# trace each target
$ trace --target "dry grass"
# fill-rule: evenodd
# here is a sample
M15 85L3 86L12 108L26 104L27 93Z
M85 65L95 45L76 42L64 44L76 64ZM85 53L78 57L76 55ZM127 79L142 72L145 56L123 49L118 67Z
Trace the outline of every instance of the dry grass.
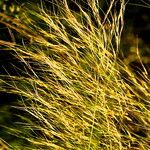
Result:
M17 130L20 137L20 133L25 138L35 147L30 149L75 150L127 150L131 149L146 150L150 149L150 113L149 109L150 93L150 81L145 71L142 78L136 77L117 57L123 24L123 16L125 4L121 1L121 6L118 13L112 13L112 6L116 2L112 1L103 21L99 15L99 11L100 7L97 0L89 0L88 6L93 11L83 9L79 4L78 6L80 11L76 12L70 10L66 0L63 0L63 4L56 1L52 4L58 9L49 13L45 8L38 11L28 10L21 19L14 19L3 14L0 14L0 22L15 30L28 39L28 43L17 44L14 40L12 43L0 41L0 44L6 46L10 49L15 52L15 56L24 64L25 71L23 76L1 76L1 86L0 90L20 95L20 100L23 106L18 108L25 110L28 114L29 118L20 114L23 119L24 132Z

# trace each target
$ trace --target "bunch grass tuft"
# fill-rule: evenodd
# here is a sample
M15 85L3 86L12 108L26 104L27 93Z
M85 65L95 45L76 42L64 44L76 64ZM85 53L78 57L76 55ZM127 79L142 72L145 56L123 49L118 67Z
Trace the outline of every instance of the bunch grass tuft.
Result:
M127 150L131 149L146 150L150 149L150 81L146 71L139 78L118 58L118 54L121 34L123 26L123 16L126 3L120 0L119 4L120 8L118 11L114 12L113 6L115 5L115 1L110 2L108 10L102 19L100 15L100 6L98 0L87 0L86 6L89 8L85 8L75 1L71 1L77 6L78 10L71 10L69 3L65 0L60 1L55 0L51 3L52 9L48 11L43 4L41 8L31 9L24 8L21 17L16 19L8 16L0 12L0 23L4 24L8 27L22 36L22 40L18 42L14 37L12 41L0 41L0 44L4 46L4 50L11 50L15 56L24 67L23 71L16 67L18 71L18 75L1 75L0 90L10 93L16 94L20 97L17 108L26 112L25 115L20 114L22 131L19 129L11 130L12 133L25 139L31 144L23 146L27 149L70 150ZM18 149L22 149L21 145Z

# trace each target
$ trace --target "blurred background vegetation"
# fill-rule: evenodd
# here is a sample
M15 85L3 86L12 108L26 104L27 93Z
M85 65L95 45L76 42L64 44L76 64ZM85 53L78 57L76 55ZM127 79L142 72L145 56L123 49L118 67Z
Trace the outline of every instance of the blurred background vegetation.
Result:
M150 31L150 0L141 0L137 1L133 0L129 0L126 9L124 19L124 29L122 35L120 50L119 57L124 60L124 62L128 65L139 75L143 68L137 56L137 49L138 47L142 62L150 75L150 37L149 39ZM0 92L0 137L12 145L19 142L21 144L25 141L20 141L14 136L10 136L8 130L4 126L12 127L16 126L15 122L20 118L13 114L18 114L21 112L15 110L12 106L17 102L18 96L10 94L4 92ZM25 6L34 7L40 6L41 2L40 0L29 0L31 1L23 0L0 0L0 11L10 16L17 17L15 18L22 16L21 8ZM13 57L13 54L8 51L6 52L2 51L0 45L0 75L11 74L11 75L22 74L16 68L23 68L16 58ZM15 35L15 40L12 34L16 34L15 31L11 31L5 24L0 23L0 40L10 41L17 40L21 42L21 37L19 35ZM107 8L108 3L104 0L101 3L102 9L105 11ZM47 0L42 1L48 9L51 9L51 3ZM83 1L77 0L86 5ZM76 9L73 5L71 9Z

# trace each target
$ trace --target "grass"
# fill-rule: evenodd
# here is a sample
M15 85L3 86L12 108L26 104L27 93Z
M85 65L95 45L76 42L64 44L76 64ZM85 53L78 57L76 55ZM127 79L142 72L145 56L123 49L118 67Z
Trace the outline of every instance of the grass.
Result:
M150 81L146 71L141 73L141 77L137 76L118 58L118 54L123 23L123 15L125 7L124 1L120 1L120 8L118 12L113 12L114 1L111 2L103 20L99 14L100 8L97 0L88 1L87 5L87 9L75 2L79 10L75 11L71 10L66 0L63 0L63 2L53 1L52 5L53 10L49 11L42 5L42 9L37 8L30 10L25 8L22 16L18 19L10 17L4 14L0 13L0 22L10 28L12 41L0 41L0 44L4 46L5 51L9 49L25 68L21 71L17 67L18 75L14 76L8 73L8 75L1 75L1 85L0 90L4 92L16 94L20 96L19 105L15 107L26 112L19 115L22 120L19 129L11 129L11 133L27 140L31 145L26 145L12 146L12 149L20 149L24 149L73 150L129 150L133 149L142 150L146 150L150 149L150 113L149 109L150 93ZM22 35L23 39L22 42L16 42L14 31Z

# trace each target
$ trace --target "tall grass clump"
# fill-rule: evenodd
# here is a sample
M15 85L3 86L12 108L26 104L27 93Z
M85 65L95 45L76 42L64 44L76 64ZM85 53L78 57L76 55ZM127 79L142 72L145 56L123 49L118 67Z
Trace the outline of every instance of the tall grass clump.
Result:
M41 3L41 7L23 8L21 17L13 18L4 14L0 13L0 22L7 26L11 31L12 41L0 41L4 51L11 50L13 54L23 66L23 69L17 68L19 74L15 75L8 74L0 76L1 91L15 94L19 96L18 104L15 108L24 111L19 115L23 122L19 122L20 128L10 129L10 133L14 134L19 137L23 138L31 144L13 147L19 149L64 150L127 150L135 149L140 150L150 150L150 82L146 70L142 72L140 77L135 75L118 57L119 47L123 25L123 15L126 3L122 0L118 1L119 9L115 10L116 1L111 1L107 10L103 16L98 0L88 0L82 5L76 1L72 1L76 7L76 11L71 9L69 3L65 0L54 0L51 4L51 9L47 10ZM22 40L18 40L12 32L22 35Z

